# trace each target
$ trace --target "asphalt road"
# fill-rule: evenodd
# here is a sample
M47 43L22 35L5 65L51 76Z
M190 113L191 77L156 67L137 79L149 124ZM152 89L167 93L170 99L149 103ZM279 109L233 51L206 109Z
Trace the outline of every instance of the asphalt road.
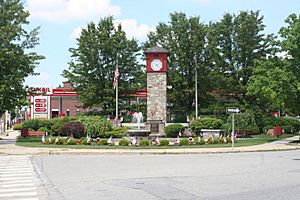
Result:
M67 155L35 156L32 158L39 172L49 194L48 199L81 199L122 200L156 200L160 199L169 200L189 200L204 199L215 200L219 199L238 200L264 200L268 199L273 200L300 200L300 151L284 151L282 152L263 152L251 153L175 155L115 155L81 156Z

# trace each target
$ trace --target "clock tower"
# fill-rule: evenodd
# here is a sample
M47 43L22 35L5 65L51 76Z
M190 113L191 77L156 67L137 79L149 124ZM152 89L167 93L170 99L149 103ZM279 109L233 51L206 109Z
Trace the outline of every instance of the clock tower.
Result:
M160 133L158 134L164 133L163 130L164 125L166 122L166 109L167 111L166 102L167 80L167 57L169 53L168 51L161 47L155 46L157 47L150 48L145 51L146 59L147 84L147 122L150 126L151 133Z

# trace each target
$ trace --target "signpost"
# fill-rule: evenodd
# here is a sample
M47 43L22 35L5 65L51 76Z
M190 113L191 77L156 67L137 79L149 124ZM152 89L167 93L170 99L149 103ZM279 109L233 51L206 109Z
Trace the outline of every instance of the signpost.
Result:
M234 149L234 138L235 140L234 136L235 132L234 121L234 115L235 113L239 113L240 111L240 109L236 107L228 107L227 109L226 107L226 112L228 113L232 113L232 135L231 133L232 139L232 149Z

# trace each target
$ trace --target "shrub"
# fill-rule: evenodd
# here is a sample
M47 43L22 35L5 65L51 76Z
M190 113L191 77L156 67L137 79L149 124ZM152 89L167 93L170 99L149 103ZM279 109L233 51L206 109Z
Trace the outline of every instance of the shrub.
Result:
M140 146L149 146L150 145L150 141L147 139L142 139L139 143Z
M268 125L264 127L262 128L264 129L262 129L265 134L268 130L275 128L274 127L273 125L272 125Z
M284 131L285 134L290 134L294 132L294 127L290 125L287 125L282 127Z
M87 145L91 145L91 141L88 142L86 137L83 137L79 140L81 140L82 144Z
M51 127L50 132L53 136L57 136L61 134L62 130L62 128L63 124L59 122L57 123L56 123L52 126Z
M62 123L63 124L69 122L73 120L73 121L77 119L70 117L64 117L62 118L55 118L51 119L51 123L53 124L58 123Z
M220 144L224 143L224 139L222 138L221 138L217 137L219 138L214 138L214 144Z
M169 137L173 137L173 138L178 136L179 132L184 130L184 129L183 125L179 124L172 124L167 126L166 126L164 130L168 138Z
M122 146L128 146L129 145L129 141L127 139L123 138L119 141L119 145Z
M289 118L279 118L278 121L278 125L283 127L287 126L288 127L292 127L293 130L297 132L298 131L300 130L300 123L297 119Z
M15 124L13 128L13 130L21 130L23 125L21 124Z
M73 136L75 138L80 138L85 136L85 132L83 124L82 124L79 122L69 122L65 124L62 127L61 135L64 136Z
M260 131L257 125L255 124L251 125L249 125L242 129L239 129L240 133L241 132L244 130L249 130L253 133L251 134L260 134Z
M112 130L112 126L110 122L103 118L99 116L80 116L79 118L78 116L78 121L82 123L86 128L87 135L88 134L92 136L90 137L102 137L101 134L105 133Z
M34 119L28 119L30 120L25 120L22 127L23 128L34 129L32 130L37 131L40 127L40 121L42 120Z
M160 146L168 146L169 145L169 141L167 140L160 140Z
M203 117L203 118L196 120L191 123L191 127L195 132L199 132L200 129L219 129L223 123L224 122L220 119L215 118L211 117Z
M72 139L69 140L68 138L67 143L69 145L76 145L77 144L77 140L72 138Z
M54 125L54 123L52 119L47 120L49 119L45 119L43 120L39 120L39 129L43 127L46 128L48 129L46 130L50 130L52 125Z
M196 144L203 145L205 144L205 141L203 137L202 136L199 142L197 137L197 139L195 139L196 143Z
M213 144L214 140L211 136L209 139L208 137L207 144Z
M42 127L44 127L48 129L49 130L50 130L52 125L54 125L54 123L52 119L51 120L43 119L45 120L37 119L30 119L25 121L24 120L23 127L24 128L26 128L31 129L35 131L37 131Z
M106 139L101 139L99 142L100 145L108 145L108 140Z
M67 139L65 138L60 137L56 143L58 145L62 145L67 144Z
M189 140L185 138L180 140L180 145L188 145L189 144Z
M38 131L43 132L48 132L49 134L49 129L46 127L40 127L38 130Z
M110 131L101 133L99 136L102 138L109 138L111 136L114 138L121 138L125 136L126 136L126 131L130 128L128 127L121 127L119 128L114 128Z
M280 117L280 118L272 116L267 116L261 120L263 121L261 122L258 121L259 124L263 124L263 129L267 126L272 126L272 129L275 126L280 126L285 127L283 126L288 126L292 127L292 130L296 132L300 130L300 123L297 119L291 118L286 118Z
M227 123L222 124L220 128L220 129L224 129L226 131L226 135L230 134L231 132L231 123L227 122Z

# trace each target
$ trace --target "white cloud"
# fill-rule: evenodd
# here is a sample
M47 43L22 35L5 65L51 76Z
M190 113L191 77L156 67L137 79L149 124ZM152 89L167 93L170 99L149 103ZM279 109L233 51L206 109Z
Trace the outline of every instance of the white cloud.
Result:
M126 32L127 38L132 39L130 38L134 38L140 41L145 41L146 38L148 33L155 30L155 26L151 27L145 24L142 24L138 25L137 21L134 19L124 19L122 20L116 20L115 26L118 26L116 25L120 24L122 25L122 29Z
M36 18L43 19L48 21L57 22L65 22L73 20L90 20L97 19L104 16L111 15L120 15L121 9L119 6L111 5L109 0L27 0L27 7L30 13L32 18Z
M145 41L148 33L155 30L155 26L151 27L145 24L142 24L138 25L137 21L134 19L126 19L122 20L116 20L114 25L117 27L119 23L120 24L122 25L122 29L126 32L127 38L130 39L134 38L141 42ZM75 39L80 37L80 35L82 28L86 28L86 25L85 25L77 27L73 30L70 36L71 39Z
M83 26L76 27L72 32L70 36L70 38L74 40L80 37L80 36L82 29L86 28L88 26L85 25L81 25Z
M33 78L36 79L38 81L46 81L50 80L50 75L48 73L44 72L39 72L41 73Z

